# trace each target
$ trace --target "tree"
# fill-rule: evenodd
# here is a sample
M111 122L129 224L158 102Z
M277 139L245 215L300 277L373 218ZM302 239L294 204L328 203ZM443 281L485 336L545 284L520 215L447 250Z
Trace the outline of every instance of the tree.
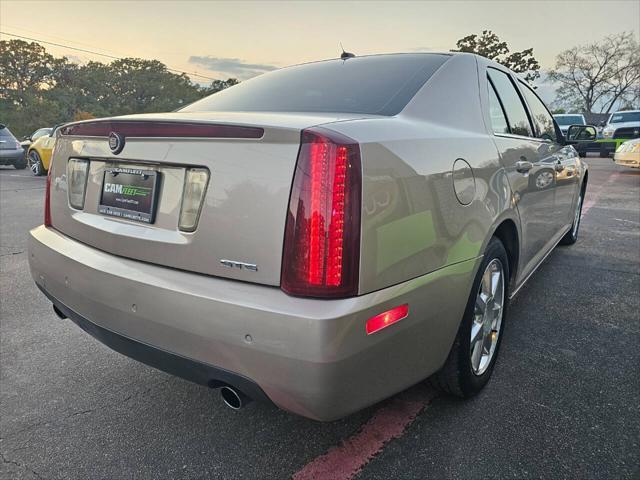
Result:
M640 100L640 52L638 44L632 33L623 32L619 34L605 37L602 41L576 47L563 51L557 56L555 68L549 72L550 79L559 83L556 103L569 109L585 112L590 112L596 109L601 113L608 113L616 106L628 106L637 105Z
M230 78L226 80L215 80L207 87L203 87L201 91L205 95L209 95L220 91L240 83L236 78Z
M88 112L82 111L78 111L74 114L73 121L79 121L93 119L95 118L95 116Z
M27 42L20 40L11 40L7 41L0 41L0 98L8 100L12 103L19 105L24 105L27 95L32 94L46 85L50 85L53 80L52 73L52 68L56 62L53 56L47 53L40 44ZM58 65L67 60L63 58L58 61Z
M490 30L484 30L481 35L473 34L458 40L456 44L457 49L452 49L453 52L459 52L474 53L495 61L513 70L514 72L524 74L524 79L528 81L532 81L540 77L539 73L540 65L533 55L533 48L529 48L518 52L511 53L507 43L501 40L495 33Z
M119 59L107 64L93 61L81 65L71 62L65 57L57 58L47 53L41 45L20 40L0 41L0 121L9 125L14 133L19 136L29 134L37 128L71 121L75 119L111 116L125 114L172 111L210 94L239 83L237 79L216 80L206 87L193 83L186 74L177 74L169 71L166 65L157 60L130 58Z
M104 102L108 104L113 114L122 114L170 111L200 98L201 94L198 86L192 83L186 74L176 74L168 71L167 66L156 60L148 60L133 58L126 58L111 62L108 66L107 79L108 89L105 94Z

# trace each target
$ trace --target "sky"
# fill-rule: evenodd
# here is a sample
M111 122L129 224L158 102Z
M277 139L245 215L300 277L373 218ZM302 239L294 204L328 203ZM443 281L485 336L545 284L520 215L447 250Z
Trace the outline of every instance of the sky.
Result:
M487 29L492 30L515 51L531 47L543 70L552 69L557 54L564 49L598 40L607 35L631 30L640 38L640 0L492 1L321 1L164 1L153 0L131 1L34 1L1 0L0 8L0 39L10 39L9 33L121 57L137 57L160 60L172 68L190 73L194 81L207 84L211 78L247 78L280 67L303 62L338 57L341 41L345 49L358 55L391 52L446 51L454 47L458 38ZM91 60L109 61L108 58L55 46L44 45L50 53L80 62ZM545 98L552 93L543 84L541 93Z

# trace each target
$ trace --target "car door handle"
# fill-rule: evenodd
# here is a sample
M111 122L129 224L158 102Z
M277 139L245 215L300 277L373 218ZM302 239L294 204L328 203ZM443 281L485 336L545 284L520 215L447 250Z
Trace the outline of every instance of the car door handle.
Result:
M533 168L533 164L530 162L526 160L521 160L517 162L516 163L516 170L521 173L527 173Z

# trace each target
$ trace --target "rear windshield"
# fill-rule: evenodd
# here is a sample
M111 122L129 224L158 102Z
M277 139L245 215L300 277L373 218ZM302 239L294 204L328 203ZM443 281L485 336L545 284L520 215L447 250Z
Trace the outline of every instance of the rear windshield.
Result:
M182 109L182 112L225 111L316 112L353 113L366 114L395 115L403 109L420 88L450 56L441 54L395 54L352 58L345 60L332 60L289 67L261 75L198 101Z
M5 128L0 128L0 137L7 137L14 138L12 134L7 127L3 127Z
M622 112L613 114L609 122L610 123L638 122L640 122L640 112Z
M578 124L583 124L584 122L583 117L580 115L569 115L565 116L558 116L554 117L557 123L562 126Z
M31 139L34 140L42 136L51 134L52 129L50 128L41 128L43 129L39 129L31 135Z

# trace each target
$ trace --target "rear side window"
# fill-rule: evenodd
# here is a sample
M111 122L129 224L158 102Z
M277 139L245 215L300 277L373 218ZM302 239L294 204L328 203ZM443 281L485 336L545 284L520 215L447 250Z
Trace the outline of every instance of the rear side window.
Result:
M489 91L489 100L490 116L493 132L503 134L510 133L509 127L504 113L503 108L492 84L488 81Z
M568 126L576 124L585 124L584 118L580 115L559 115L554 117L557 123L562 126Z
M332 60L289 67L261 75L198 101L182 109L183 112L217 111L322 112L394 115L400 112L423 85L450 56L442 54L398 54L350 58L346 60Z
M640 112L617 112L612 115L608 123L614 123L635 122L640 122Z
M491 68L487 70L489 77L504 108L511 134L532 137L533 133L525 107L517 91L515 86L507 74Z
M536 136L539 138L555 142L557 140L556 135L554 121L552 116L542 102L532 90L528 86L521 82L521 89L529 107L536 130Z

